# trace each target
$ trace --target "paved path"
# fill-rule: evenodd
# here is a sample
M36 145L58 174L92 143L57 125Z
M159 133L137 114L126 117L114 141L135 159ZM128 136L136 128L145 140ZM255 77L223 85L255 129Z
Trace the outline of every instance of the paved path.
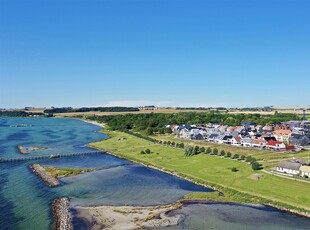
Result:
M308 181L304 180L291 177L289 177L282 175L277 174L263 169L261 171L265 172L266 173L271 175L280 177L296 181L298 181L306 183L310 183L310 181Z

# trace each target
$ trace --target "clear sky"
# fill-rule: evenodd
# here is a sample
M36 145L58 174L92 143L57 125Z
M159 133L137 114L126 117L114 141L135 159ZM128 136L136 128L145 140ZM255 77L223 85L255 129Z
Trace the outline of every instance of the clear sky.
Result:
M168 106L242 106L292 105L301 106L310 104L310 0L121 0L0 0L0 108L51 106L110 106L119 105L134 106L145 105Z

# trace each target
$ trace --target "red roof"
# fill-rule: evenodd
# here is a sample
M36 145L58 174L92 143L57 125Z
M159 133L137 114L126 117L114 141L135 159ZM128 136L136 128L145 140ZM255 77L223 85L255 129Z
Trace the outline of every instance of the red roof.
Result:
M283 144L283 142L279 141L269 140L267 143L267 145L272 146L276 146L278 144Z
M294 150L296 148L292 145L288 146L286 146L286 150Z

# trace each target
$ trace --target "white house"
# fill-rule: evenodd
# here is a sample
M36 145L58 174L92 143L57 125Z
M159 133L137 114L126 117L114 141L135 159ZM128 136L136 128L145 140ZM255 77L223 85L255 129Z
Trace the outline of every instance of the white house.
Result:
M299 170L300 170L300 174L302 177L307 176L310 178L310 166L302 165Z
M284 160L279 162L277 167L277 171L280 172L290 174L297 175L300 171L300 167L306 162L302 159L293 159L289 160Z

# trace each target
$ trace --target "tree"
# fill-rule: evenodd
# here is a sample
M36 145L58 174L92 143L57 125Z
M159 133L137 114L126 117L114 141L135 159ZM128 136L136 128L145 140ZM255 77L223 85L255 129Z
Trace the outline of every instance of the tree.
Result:
M145 152L146 154L150 154L151 152L151 150L150 149L146 149Z
M194 148L192 147L194 146L186 146L184 150L184 155L187 156L191 156Z
M170 144L174 146L175 146L175 142L174 141Z
M207 154L209 154L213 151L212 150L209 146L206 151Z
M252 168L253 170L257 170L261 169L260 164L257 162L253 162L252 164Z
M232 158L234 159L238 159L239 158L239 154L234 154Z
M170 145L171 143L171 141L168 141L167 144Z
M172 133L172 129L170 128L166 128L165 131L165 133L170 134Z
M216 148L213 149L213 154L216 155L218 154L218 149Z
M220 150L222 151L220 152L221 156L225 156L225 151L224 150Z
M200 150L201 153L204 153L205 151L205 147L201 147Z
M199 146L195 146L195 150L194 153L196 153L192 155L194 155L200 153L200 149Z
M230 158L232 154L230 153L232 152L227 152L226 155L229 159Z
M150 127L146 129L146 135L149 135L147 136L152 135L153 135L153 128Z
M180 148L184 148L184 143L180 143L179 147L180 145Z

